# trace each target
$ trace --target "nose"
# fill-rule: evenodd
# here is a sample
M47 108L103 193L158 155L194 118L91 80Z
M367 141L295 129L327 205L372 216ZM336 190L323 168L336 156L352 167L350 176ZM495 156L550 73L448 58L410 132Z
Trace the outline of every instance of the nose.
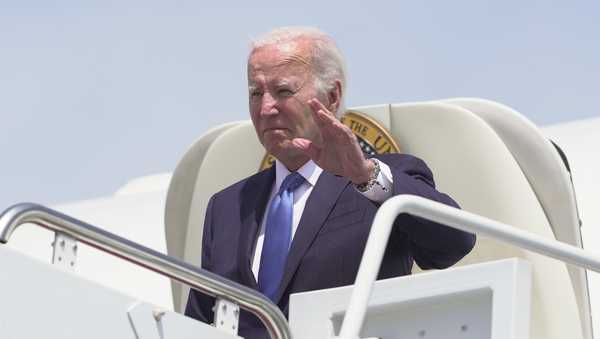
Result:
M268 92L267 92L263 94L261 104L261 115L270 115L277 114L278 112L276 99Z

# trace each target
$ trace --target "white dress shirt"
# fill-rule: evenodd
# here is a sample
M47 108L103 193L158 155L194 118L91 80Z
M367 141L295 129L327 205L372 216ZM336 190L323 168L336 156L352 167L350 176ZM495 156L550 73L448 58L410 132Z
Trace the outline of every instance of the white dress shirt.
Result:
M293 240L301 217L307 201L323 170L311 160L310 160L296 171L306 180L294 191L292 226L291 236ZM276 178L271 191L267 206L262 220L253 258L252 267L252 272L257 280L260 264L260 259L265 235L266 219L271 202L279 190L285 177L291 173L282 163L277 160L275 162ZM392 188L393 180L390 168L384 163L378 160L380 167L380 172L377 180L381 185L375 185L367 192L361 193L370 200L378 202L382 202L389 198L392 194Z

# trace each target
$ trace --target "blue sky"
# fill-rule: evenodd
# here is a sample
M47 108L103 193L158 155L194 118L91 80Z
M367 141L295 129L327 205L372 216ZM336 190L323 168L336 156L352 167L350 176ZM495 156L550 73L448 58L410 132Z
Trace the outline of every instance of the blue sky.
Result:
M600 116L596 104L600 86L600 50L597 42L600 29L600 3L591 1L437 1L342 2L308 1L297 2L169 1L0 1L0 148L3 160L0 172L0 209L21 200L55 203L107 195L133 177L172 170L188 145L212 125L247 118L245 65L249 39L271 28L284 25L313 25L322 28L337 40L346 57L349 69L348 106L424 100L461 96L481 97L495 100L515 108L539 125Z

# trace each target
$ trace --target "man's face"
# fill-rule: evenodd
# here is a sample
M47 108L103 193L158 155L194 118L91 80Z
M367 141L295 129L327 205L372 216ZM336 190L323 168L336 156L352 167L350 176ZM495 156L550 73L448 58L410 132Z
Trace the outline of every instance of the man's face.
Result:
M259 139L268 152L274 155L281 161L285 163L287 159L293 159L306 156L292 144L292 140L299 137L309 139L317 144L321 144L321 136L307 101L315 97L321 100L326 99L316 91L310 56L309 43L301 40L277 45L270 45L254 50L249 59L248 66L249 106L252 121Z

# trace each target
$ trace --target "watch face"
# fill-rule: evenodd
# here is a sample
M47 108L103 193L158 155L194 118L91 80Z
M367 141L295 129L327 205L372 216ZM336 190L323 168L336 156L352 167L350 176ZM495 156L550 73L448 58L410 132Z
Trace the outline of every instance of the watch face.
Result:
M350 128L357 138L360 146L363 152L366 156L371 156L379 154L394 153L398 153L400 148L389 132L380 124L372 118L365 114L357 111L347 111L345 115L341 118L341 122L349 128ZM263 170L272 166L275 161L275 157L270 154L266 154L260 164L259 171Z

